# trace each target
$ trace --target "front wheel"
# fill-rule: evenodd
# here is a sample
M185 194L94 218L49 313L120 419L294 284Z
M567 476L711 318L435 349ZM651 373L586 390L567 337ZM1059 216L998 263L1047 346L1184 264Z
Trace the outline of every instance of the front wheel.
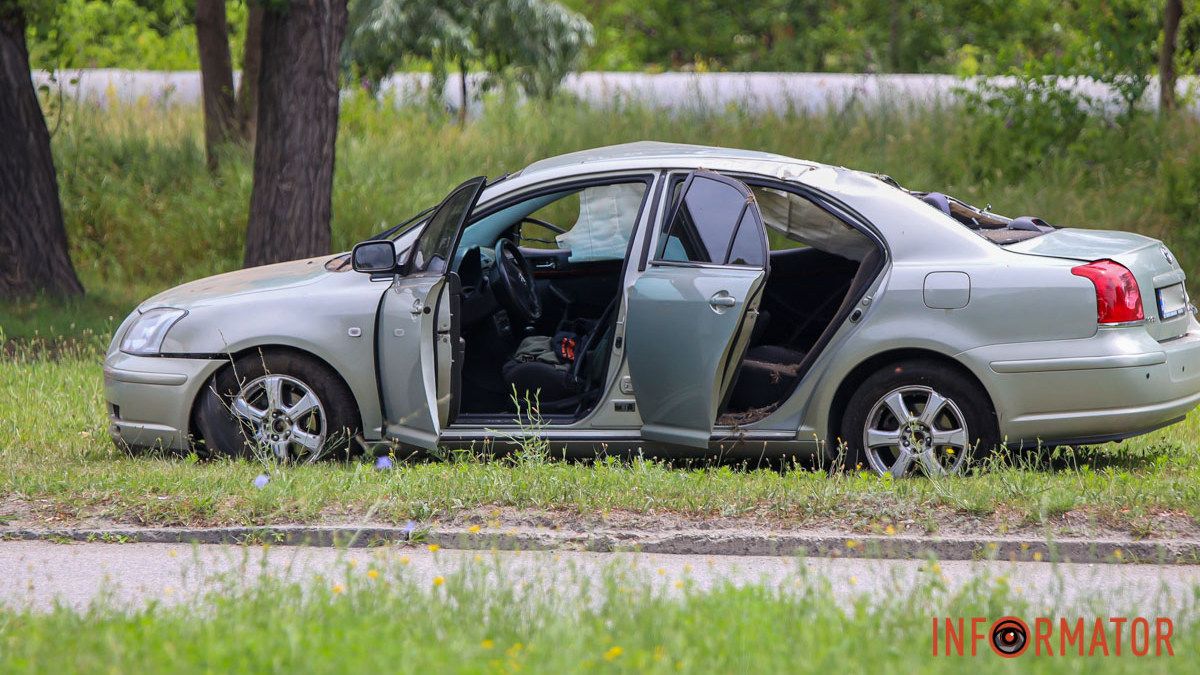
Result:
M215 375L202 395L197 420L209 456L249 457L271 455L281 461L304 463L331 456L348 456L361 426L352 395L341 379L323 364L302 355L289 352L265 350L243 355Z
M988 397L972 379L957 370L930 360L911 360L890 365L868 377L851 397L841 424L841 440L845 444L847 465L853 468L867 468L881 475L886 473L898 478L920 471L929 476L963 473L969 457L979 458L993 451L999 441L998 425Z

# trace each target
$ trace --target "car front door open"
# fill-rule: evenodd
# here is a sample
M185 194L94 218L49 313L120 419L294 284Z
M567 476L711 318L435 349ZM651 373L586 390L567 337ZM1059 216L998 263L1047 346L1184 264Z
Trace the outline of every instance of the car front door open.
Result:
M458 287L451 265L462 229L486 183L484 176L470 180L455 188L431 214L419 238L412 247L401 271L381 301L377 335L378 372L387 437L420 448L435 449L442 429L452 419L458 394L462 355L458 333L456 312Z

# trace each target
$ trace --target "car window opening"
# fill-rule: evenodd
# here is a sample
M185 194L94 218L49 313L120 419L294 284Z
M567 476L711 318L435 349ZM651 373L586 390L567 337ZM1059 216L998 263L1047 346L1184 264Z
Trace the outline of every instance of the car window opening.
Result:
M630 240L648 193L649 179L640 177L601 184L579 185L529 197L478 218L465 229L458 249L456 270L461 283L461 332L464 342L463 380L458 418L459 423L511 424L533 406L546 424L566 424L587 416L601 399L609 366L622 290L621 276ZM522 319L501 273L512 271L520 294L522 258L530 274L541 313L534 318Z
M944 194L936 192L909 192L914 196L945 215L950 217L982 237L998 245L1012 244L1041 236L1046 233L1054 231L1054 227L1037 217L1027 216L1012 218L992 213L987 208L981 209Z
M793 394L808 368L881 269L883 257L876 242L800 193L751 184L768 235L770 268L749 342L716 423L723 426L745 425L766 418Z

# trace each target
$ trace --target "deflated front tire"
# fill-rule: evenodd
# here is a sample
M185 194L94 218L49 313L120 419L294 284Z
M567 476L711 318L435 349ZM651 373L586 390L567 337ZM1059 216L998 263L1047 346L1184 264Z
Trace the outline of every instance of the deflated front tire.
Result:
M216 373L205 388L197 413L197 425L204 440L203 455L209 457L273 457L281 461L311 462L324 457L346 458L354 451L357 437L361 436L361 422L352 394L341 378L323 363L299 353L281 350L262 350L242 355Z

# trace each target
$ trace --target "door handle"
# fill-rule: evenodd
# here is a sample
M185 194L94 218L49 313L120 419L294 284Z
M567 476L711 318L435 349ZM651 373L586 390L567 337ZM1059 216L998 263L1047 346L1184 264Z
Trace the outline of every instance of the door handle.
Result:
M714 294L709 300L710 306L716 311L720 312L726 309L734 307L738 301L726 291L722 290Z

